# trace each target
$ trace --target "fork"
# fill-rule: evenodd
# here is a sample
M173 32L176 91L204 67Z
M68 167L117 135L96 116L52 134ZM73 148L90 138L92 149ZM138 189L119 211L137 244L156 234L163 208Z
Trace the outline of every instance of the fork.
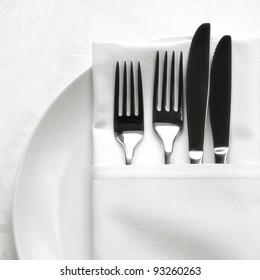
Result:
M165 164L172 164L172 159L173 145L176 138L181 132L183 127L183 60L183 56L180 52L179 65L178 93L175 95L175 51L172 52L171 67L171 73L168 72L168 55L167 51L165 52L163 70L161 93L161 96L159 96L159 51L157 51L156 60L154 83L153 108L153 126L154 130L160 138L164 146ZM170 76L170 86L167 85L167 76Z
M143 95L142 80L141 69L140 62L138 62L137 69L137 99L136 101L135 84L135 79L133 62L130 63L130 76L129 78L127 74L127 63L124 61L123 80L122 90L120 90L120 66L118 61L116 65L115 82L115 87L114 110L114 129L115 137L123 147L125 152L126 165L129 165L133 163L133 157L135 148L142 138L144 131ZM127 83L130 78L130 95L129 93ZM121 91L122 104L119 103L120 95Z

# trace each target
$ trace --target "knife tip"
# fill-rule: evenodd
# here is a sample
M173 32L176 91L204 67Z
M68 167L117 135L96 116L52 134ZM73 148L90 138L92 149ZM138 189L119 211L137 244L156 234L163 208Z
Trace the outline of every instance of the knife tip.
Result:
M210 23L204 23L200 25L199 28L200 29L201 28L205 29L209 29L210 27Z
M209 38L210 34L210 23L204 23L200 25L197 29L194 35L195 36L196 34L200 34L201 33L206 35L206 33Z
M232 39L230 35L226 35L222 37L221 40L221 41L230 42L231 42Z
M230 35L226 35L222 37L218 43L217 47L216 48L216 49L223 48L227 49L231 49L232 39Z

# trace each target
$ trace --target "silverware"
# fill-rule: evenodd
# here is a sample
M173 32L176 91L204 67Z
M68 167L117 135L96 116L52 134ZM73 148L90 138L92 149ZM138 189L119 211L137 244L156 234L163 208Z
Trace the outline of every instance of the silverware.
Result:
M229 148L230 115L231 97L231 62L232 58L231 49L231 36L224 36L219 42L217 46L214 54L211 68L210 85L209 105L210 111L210 118L212 130L214 146L215 160L216 163L227 163L227 156Z
M191 163L202 163L203 159L203 147L204 137L205 119L207 106L208 92L209 55L210 43L210 24L205 23L201 25L197 30L193 38L190 49L187 70L187 84L186 93L187 115L187 119L189 142L189 155Z
M176 138L181 132L183 127L183 111L182 107L183 91L183 59L182 52L180 53L179 70L178 93L177 95L174 90L175 86L174 84L175 78L175 54L173 51L171 61L170 84L170 88L167 84L168 68L168 54L169 53L165 52L163 72L161 92L161 98L159 92L159 53L157 50L154 84L153 107L153 126L154 130L160 138L164 146L165 158L165 164L172 164L172 157L173 145Z
M144 131L143 103L143 93L142 82L141 69L140 62L138 62L137 69L137 100L135 100L135 79L133 62L130 63L130 93L127 94L128 88L127 84L128 80L127 69L127 63L124 61L123 80L122 90L120 90L120 67L118 61L116 66L115 83L115 87L114 110L114 131L116 138L123 147L125 152L126 164L127 165L133 164L133 157L135 148L140 141L143 135ZM120 95L121 91L122 103L121 105L119 101Z

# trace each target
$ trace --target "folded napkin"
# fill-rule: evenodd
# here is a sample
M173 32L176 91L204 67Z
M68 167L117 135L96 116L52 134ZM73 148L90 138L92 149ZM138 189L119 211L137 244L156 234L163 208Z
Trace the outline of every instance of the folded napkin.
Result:
M136 44L124 44L94 43L93 51L94 118L93 122L94 154L93 179L93 217L94 239L94 258L99 259L255 259L260 258L260 145L260 120L259 116L260 100L260 84L259 80L260 68L260 40L241 41L233 39L233 68L230 148L229 165L214 165L212 137L209 121L206 126L204 149L204 165L190 165L188 155L188 138L184 107L184 129L181 135L177 138L174 147L174 165L164 165L164 155L162 143L152 129L152 110L153 84L156 50L160 51L162 63L164 51L184 52L184 83L186 78L186 67L191 38L178 38L160 42ZM145 132L142 141L135 150L134 165L125 167L124 150L115 138L113 128L113 109L115 69L117 61L140 61L143 79ZM212 56L218 40L211 40L211 55Z

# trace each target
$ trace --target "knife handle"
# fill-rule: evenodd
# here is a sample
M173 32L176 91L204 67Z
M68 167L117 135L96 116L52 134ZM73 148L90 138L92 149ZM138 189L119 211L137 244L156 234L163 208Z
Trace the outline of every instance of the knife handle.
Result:
M203 151L201 151L191 150L193 151L189 151L190 163L193 164L202 164L203 160Z
M226 164L227 162L227 157L229 149L228 147L217 147L219 148L214 148L215 159L215 163L220 164Z

